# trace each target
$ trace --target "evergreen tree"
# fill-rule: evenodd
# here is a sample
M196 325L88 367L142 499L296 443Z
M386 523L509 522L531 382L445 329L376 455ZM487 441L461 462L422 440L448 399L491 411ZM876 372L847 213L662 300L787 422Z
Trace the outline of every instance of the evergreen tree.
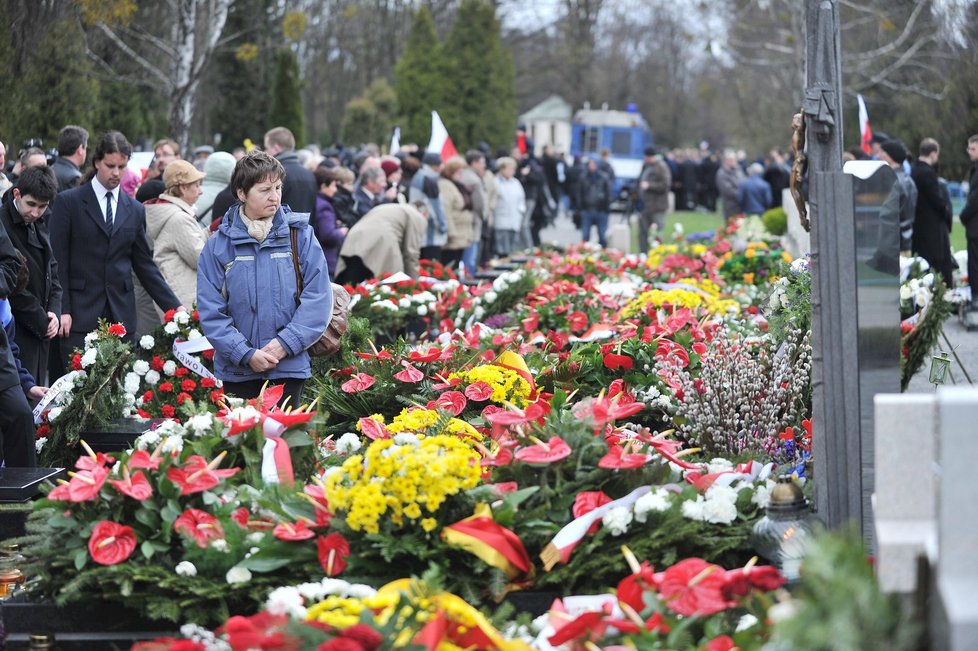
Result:
M430 115L432 110L439 110L448 97L449 87L444 76L445 71L442 59L444 55L435 28L433 18L427 6L422 6L415 15L404 52L395 68L395 81L396 97L401 116L402 142L417 142L424 147L430 136Z
M289 48L282 48L278 51L276 71L273 88L271 109L269 117L272 126L284 126L291 130L295 137L297 147L301 147L305 143L303 106L302 101L302 84L299 77L298 63L295 54Z
M385 79L381 78L374 81L362 96L352 99L345 107L341 130L341 135L344 142L351 143L375 143L383 145L387 142L397 119L397 97L395 91Z
M444 78L450 81L448 100L440 114L459 152L474 147L483 140L497 147L511 142L517 116L512 55L502 44L500 24L496 17L493 5L487 0L462 0L454 25L443 46Z

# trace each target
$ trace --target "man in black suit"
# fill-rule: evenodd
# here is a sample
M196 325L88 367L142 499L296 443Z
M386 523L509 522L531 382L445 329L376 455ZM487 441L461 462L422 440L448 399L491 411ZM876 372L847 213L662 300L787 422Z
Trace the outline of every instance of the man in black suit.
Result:
M282 204L290 207L293 212L315 213L316 207L316 199L319 189L313 173L299 162L298 155L295 151L295 138L292 132L286 127L276 127L267 132L264 137L264 148L266 152L278 159L285 169L282 191Z
M93 162L96 173L91 182L59 194L53 204L50 222L51 242L58 264L59 277L63 291L60 336L68 339L69 348L83 348L85 335L96 328L100 318L124 324L131 342L136 329L136 312L132 272L162 310L183 308L155 265L146 235L145 212L143 206L120 190L119 186L133 149L121 132L109 131L100 140L95 151Z

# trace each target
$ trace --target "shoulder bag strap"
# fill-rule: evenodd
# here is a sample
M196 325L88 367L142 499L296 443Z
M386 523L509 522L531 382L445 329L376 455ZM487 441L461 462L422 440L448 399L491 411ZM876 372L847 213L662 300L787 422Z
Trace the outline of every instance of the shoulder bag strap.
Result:
M290 227L291 250L291 254L297 286L296 302L297 306L300 304L300 297L302 293L304 284L302 275L298 259L296 252L298 247L297 238L297 229Z

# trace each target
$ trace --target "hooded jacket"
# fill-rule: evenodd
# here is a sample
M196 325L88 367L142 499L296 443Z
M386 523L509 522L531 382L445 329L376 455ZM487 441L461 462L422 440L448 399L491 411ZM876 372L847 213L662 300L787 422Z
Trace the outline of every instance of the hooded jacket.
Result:
M200 258L197 275L197 308L204 333L215 349L215 374L223 380L238 382L254 380L311 377L311 364L307 349L320 338L331 317L333 298L324 256L306 213L292 213L285 205L276 212L268 237L260 244L249 234L240 216L240 206L235 205L228 211L215 234L207 241ZM255 351L277 337L288 355L273 369L264 373L256 373L247 365ZM290 228L296 229L299 262L303 283L300 305L296 302L297 286L290 241Z
M205 232L198 224L194 207L189 205L178 197L164 194L157 199L145 204L147 233L152 243L153 259L165 279L182 304L188 307L192 305L196 297L196 291L198 259L207 239Z
M206 175L201 183L202 193L196 205L198 220L202 226L208 227L214 220L224 216L213 211L215 199L220 192L228 187L232 173L236 163L233 156L226 152L216 152L207 158L203 170Z

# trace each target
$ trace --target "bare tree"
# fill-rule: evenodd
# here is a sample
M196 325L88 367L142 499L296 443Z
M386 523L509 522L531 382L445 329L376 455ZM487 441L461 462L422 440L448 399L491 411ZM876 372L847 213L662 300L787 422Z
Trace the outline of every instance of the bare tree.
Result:
M100 44L113 48L127 61L135 64L135 71L123 73L117 62L119 57L108 54L105 48L96 48L90 39L88 50L90 57L109 74L135 84L146 85L162 90L167 99L170 122L170 134L183 148L187 147L197 108L199 84L207 61L219 44L232 0L171 0L165 3L151 4L145 8L151 19L110 21L97 15L90 29L101 36ZM171 26L163 34L154 33L153 26Z

